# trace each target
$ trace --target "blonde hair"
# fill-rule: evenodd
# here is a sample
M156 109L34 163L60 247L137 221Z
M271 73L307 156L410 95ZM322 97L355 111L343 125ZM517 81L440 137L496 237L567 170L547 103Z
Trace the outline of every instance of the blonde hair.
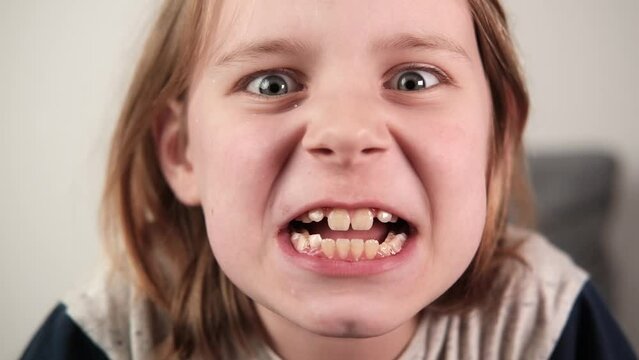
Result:
M160 309L168 313L171 328L162 348L169 357L187 358L197 354L213 358L235 358L248 356L265 335L251 301L229 281L214 259L208 242L201 207L186 207L176 199L160 171L151 129L154 119L161 115L169 101L177 99L185 100L195 68L206 55L206 40L211 38L220 5L220 0L166 0L145 47L113 136L103 201L102 214L107 250L115 266L127 270L133 283ZM488 194L486 223L480 247L471 265L454 286L435 303L436 307L444 311L470 307L480 302L486 295L493 273L505 255L514 253L512 249L506 249L502 243L513 173L525 179L521 167L515 171L522 158L521 137L528 113L528 96L507 26L505 14L498 0L469 0L479 47L492 94L494 117L487 185ZM527 194L525 181L519 181L520 193Z

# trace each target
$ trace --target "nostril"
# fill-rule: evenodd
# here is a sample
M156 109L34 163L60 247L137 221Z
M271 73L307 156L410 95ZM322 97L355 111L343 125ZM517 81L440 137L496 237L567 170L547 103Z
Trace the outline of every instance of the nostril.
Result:
M328 148L316 148L318 149L314 149L311 151L317 155L330 155L334 154L334 151Z
M382 152L385 150L381 148L372 147L370 148L366 148L362 150L362 154L363 153L367 155Z

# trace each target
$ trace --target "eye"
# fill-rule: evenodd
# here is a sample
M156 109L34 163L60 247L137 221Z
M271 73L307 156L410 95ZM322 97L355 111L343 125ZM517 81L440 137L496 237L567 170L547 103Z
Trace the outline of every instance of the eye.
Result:
M391 89L403 91L418 91L427 89L437 85L441 82L438 76L432 72L436 70L425 70L411 69L400 72L390 80L389 85Z
M250 81L246 87L246 91L256 94L266 96L282 96L294 91L300 91L301 85L288 75L280 73L269 73L258 77L257 77Z

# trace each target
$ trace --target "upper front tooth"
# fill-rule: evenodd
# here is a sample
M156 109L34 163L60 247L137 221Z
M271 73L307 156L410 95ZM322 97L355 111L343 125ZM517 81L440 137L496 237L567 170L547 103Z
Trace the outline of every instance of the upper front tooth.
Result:
M373 213L370 209L358 209L353 213L353 217L351 221L351 225L353 230L370 230L372 227L374 218Z
M341 209L334 209L329 213L328 220L328 224L330 229L336 231L345 231L349 230L350 224L350 217L348 211Z
M321 209L314 209L316 210L309 211L308 214L308 218L313 221L315 222L319 222L323 220L324 216L324 211Z
M382 210L378 210L376 216L379 221L383 223L387 223L392 220L393 215L390 213Z

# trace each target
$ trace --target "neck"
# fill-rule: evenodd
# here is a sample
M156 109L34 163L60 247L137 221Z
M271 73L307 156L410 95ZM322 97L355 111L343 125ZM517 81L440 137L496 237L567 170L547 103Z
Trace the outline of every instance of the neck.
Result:
M273 349L282 359L314 360L319 359L351 360L360 359L395 359L399 357L412 338L418 326L418 320L417 316L393 330L380 336L368 338L340 338L323 336L313 333L294 324L282 317L259 305L256 305L259 315L270 338Z

